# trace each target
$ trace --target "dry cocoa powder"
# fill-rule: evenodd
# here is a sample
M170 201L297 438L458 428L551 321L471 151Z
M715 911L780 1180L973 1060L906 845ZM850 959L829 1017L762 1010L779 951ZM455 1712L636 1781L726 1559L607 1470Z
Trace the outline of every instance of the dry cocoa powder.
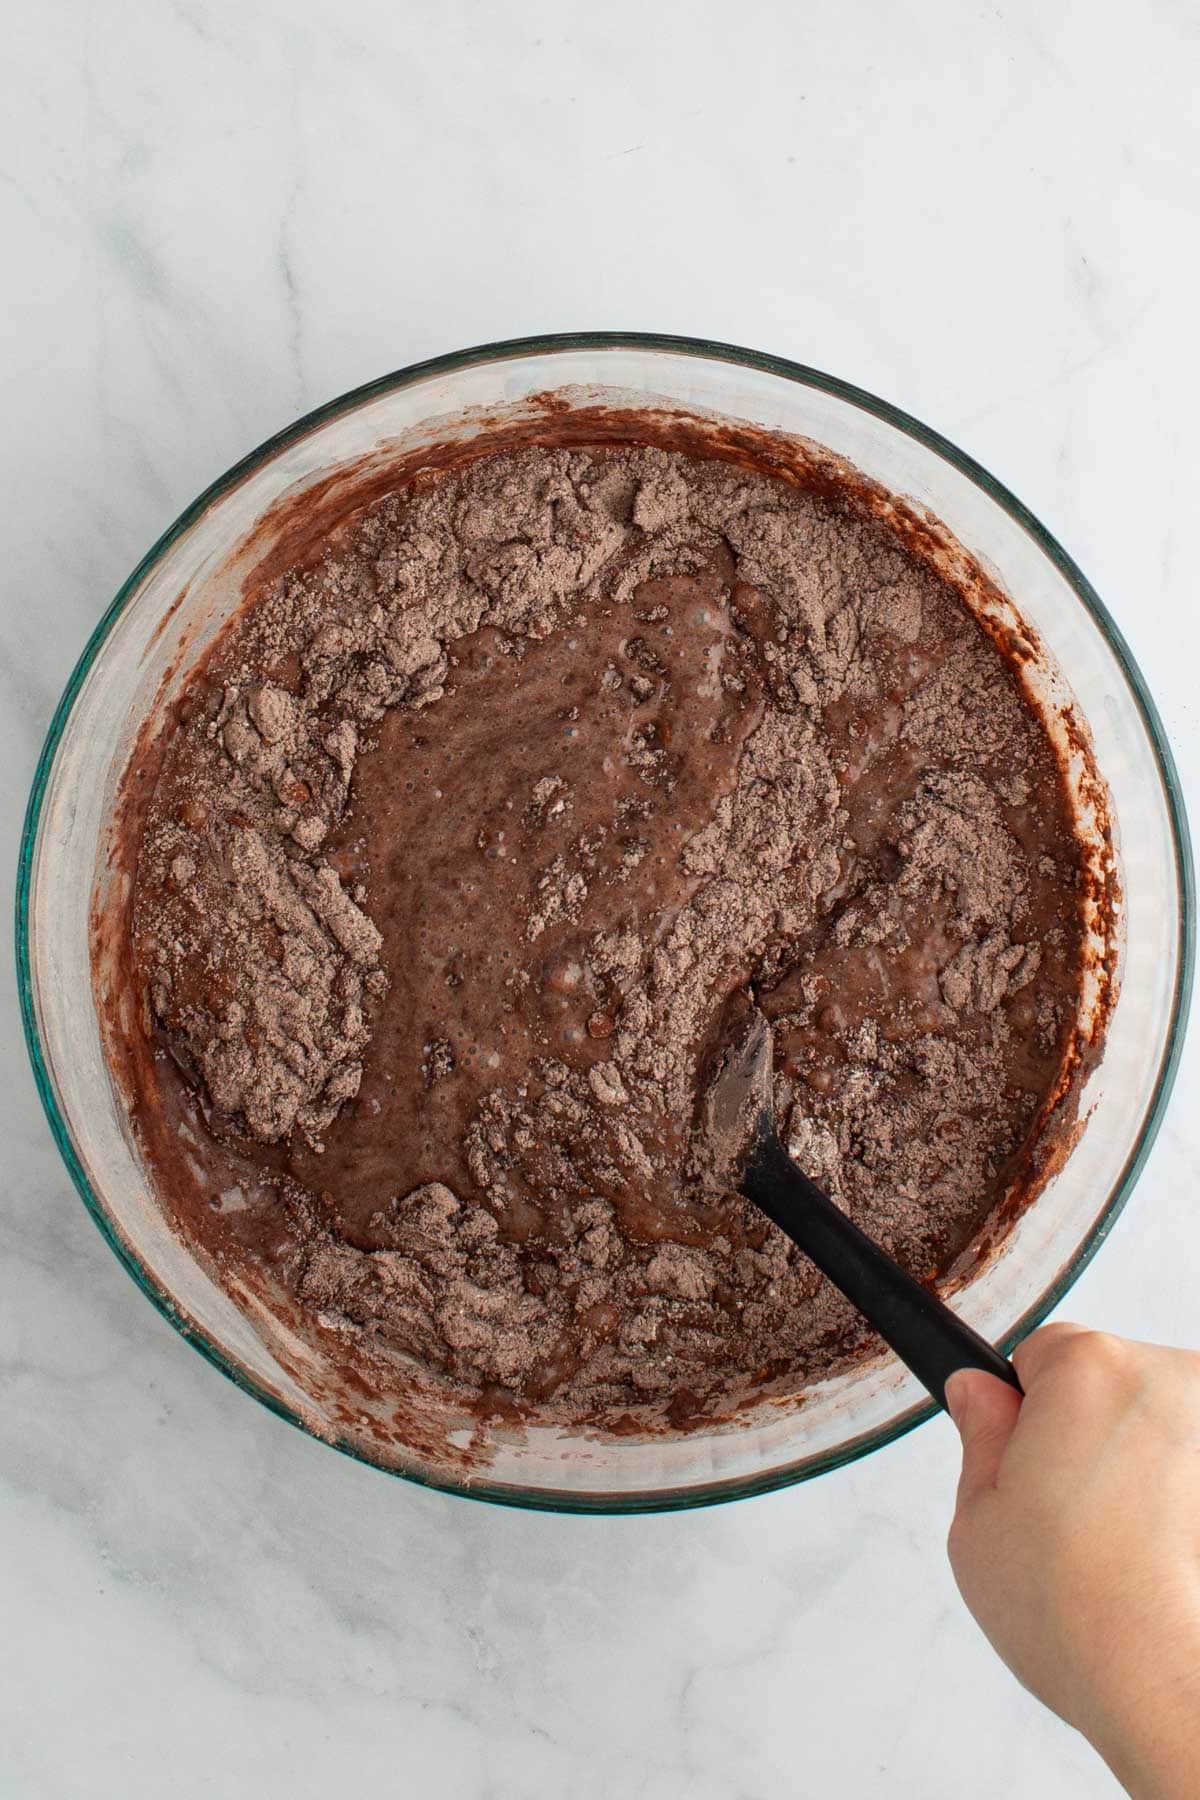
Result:
M733 1002L749 988L775 1025L775 1102L794 1156L922 1277L947 1268L1002 1198L1058 1070L1079 1000L1079 854L1054 753L1006 663L954 591L852 501L732 466L636 447L510 451L392 493L332 540L316 564L278 580L221 639L189 691L142 830L132 941L165 1102L195 1111L214 1175L171 1174L176 1215L221 1260L263 1261L379 1380L402 1381L406 1358L476 1405L548 1420L689 1426L775 1384L796 1388L866 1341L851 1311L779 1233L710 1175L695 1122Z

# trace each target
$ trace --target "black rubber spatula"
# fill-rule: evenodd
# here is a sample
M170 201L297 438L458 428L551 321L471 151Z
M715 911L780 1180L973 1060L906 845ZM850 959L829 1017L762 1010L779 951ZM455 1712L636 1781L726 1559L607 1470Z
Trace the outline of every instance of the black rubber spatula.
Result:
M959 1369L978 1368L1021 1389L1013 1365L908 1273L850 1219L792 1162L777 1133L773 1117L771 1028L761 1013L754 1009L743 1033L727 1055L706 1098L706 1123L715 1165L722 1180L745 1196L778 1225L854 1305L944 1408L946 1381Z

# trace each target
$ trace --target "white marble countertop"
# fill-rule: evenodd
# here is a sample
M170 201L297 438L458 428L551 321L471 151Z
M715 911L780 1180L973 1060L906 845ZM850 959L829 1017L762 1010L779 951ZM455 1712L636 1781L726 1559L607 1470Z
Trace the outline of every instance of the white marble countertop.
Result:
M122 7L47 0L9 15L0 88L4 282L0 300L4 854L11 867L26 789L53 704L90 626L143 549L202 486L260 439L315 403L389 368L465 344L538 330L625 326L708 335L780 352L855 379L940 427L993 469L1059 533L1106 597L1148 675L1200 813L1195 577L1187 537L1200 480L1194 412L1200 371L1200 15L1184 0L1124 8L1119 26L1086 5L948 0L651 5L463 0L134 0ZM619 1521L526 1516L423 1493L349 1463L265 1414L201 1361L141 1299L83 1212L46 1133L20 1042L7 957L0 1136L7 1168L0 1282L0 1791L21 1800L268 1800L349 1792L459 1800L887 1800L1090 1800L1116 1791L1087 1748L1016 1687L961 1610L941 1550L957 1461L951 1428L939 1421L864 1463L790 1493L699 1514ZM1193 1049L1151 1164L1109 1244L1069 1298L1069 1314L1131 1334L1200 1344L1200 1093Z

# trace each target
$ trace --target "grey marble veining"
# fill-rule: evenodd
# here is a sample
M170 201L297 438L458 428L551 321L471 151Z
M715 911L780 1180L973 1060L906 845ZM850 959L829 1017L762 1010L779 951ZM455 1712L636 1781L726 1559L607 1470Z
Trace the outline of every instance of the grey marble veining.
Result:
M1200 250L1199 24L1187 0L1165 0L1105 24L1084 4L801 4L393 4L388 0L136 0L122 8L49 0L9 21L0 84L3 561L0 565L0 790L8 880L29 779L55 699L93 622L141 553L202 485L298 412L388 368L456 346L539 329L624 326L695 332L776 350L861 381L955 436L1053 525L1107 598L1158 696L1191 797L1200 795L1194 547ZM267 1800L350 1792L450 1800L909 1800L1090 1800L1116 1791L1089 1751L1007 1677L960 1608L941 1550L957 1462L951 1430L940 1421L857 1466L796 1491L696 1515L616 1521L524 1516L428 1495L349 1463L265 1414L209 1368L143 1302L82 1211L44 1128L24 1059L6 959L0 1102L6 1173L0 1281L0 1792L25 1800ZM1200 1344L1198 1061L1193 1051L1150 1167L1106 1248L1069 1299L1071 1315L1137 1335Z

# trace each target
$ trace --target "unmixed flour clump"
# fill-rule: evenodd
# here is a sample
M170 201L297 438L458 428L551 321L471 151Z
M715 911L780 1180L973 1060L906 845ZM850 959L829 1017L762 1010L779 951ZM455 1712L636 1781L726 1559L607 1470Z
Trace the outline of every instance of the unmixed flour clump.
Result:
M1079 1003L1081 865L1056 758L1008 665L954 591L859 504L718 461L632 446L495 454L400 489L351 522L312 564L277 581L225 632L186 695L142 828L131 940L163 1108L186 1119L192 1146L169 1183L179 1221L226 1267L264 1267L380 1381L415 1363L459 1398L548 1420L686 1427L777 1383L795 1389L865 1341L854 1315L778 1231L712 1179L697 1130L698 1106L737 998L750 990L775 1026L777 1108L794 1155L872 1233L922 1277L949 1267L1004 1194L1058 1073Z

